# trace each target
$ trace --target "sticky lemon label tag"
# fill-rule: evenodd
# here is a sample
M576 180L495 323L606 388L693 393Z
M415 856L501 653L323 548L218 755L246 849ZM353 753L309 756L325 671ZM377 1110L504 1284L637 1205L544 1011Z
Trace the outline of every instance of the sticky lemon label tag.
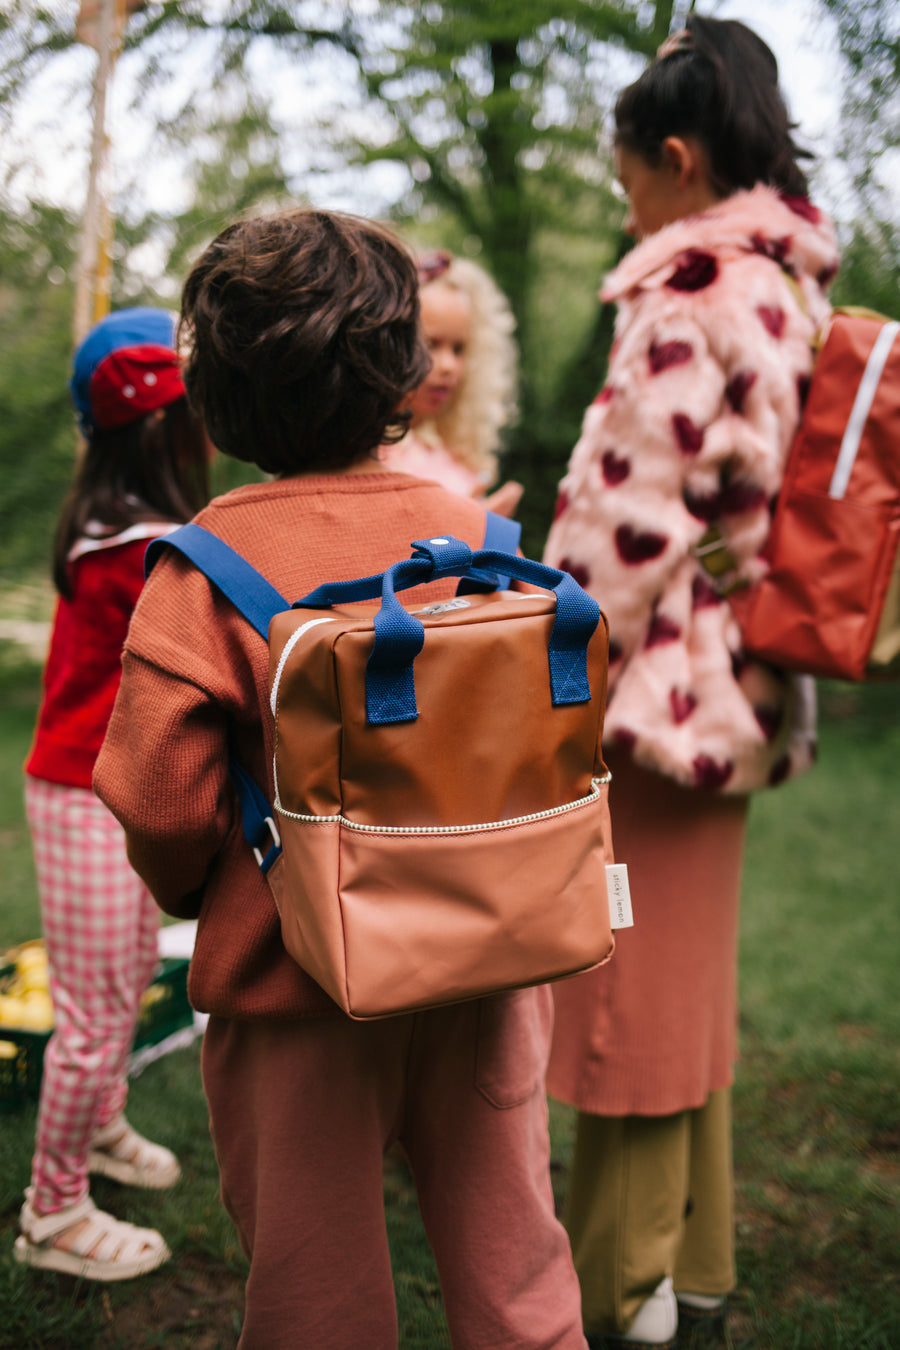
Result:
M632 927L634 924L627 868L626 864L607 864L606 869L607 884L610 918L610 925L613 930Z

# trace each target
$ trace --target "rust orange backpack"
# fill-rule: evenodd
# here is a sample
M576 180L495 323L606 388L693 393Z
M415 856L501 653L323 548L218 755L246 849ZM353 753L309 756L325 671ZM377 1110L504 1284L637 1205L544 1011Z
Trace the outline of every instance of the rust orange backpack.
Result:
M748 652L779 667L820 676L857 681L876 675L900 674L900 336L900 324L866 311L835 311L823 331L801 423L790 451L765 552L770 568L760 583L728 593ZM703 558L714 575L722 567L714 549Z
M375 577L323 585L292 606L222 541L193 523L165 537L148 560L171 545L185 553L269 640L271 715L275 717L274 810L241 767L231 764L245 829L276 900L286 950L354 1018L379 1018L560 978L602 963L612 950L606 867L611 861L606 772L600 752L607 674L607 624L597 605L567 574L492 547L474 552L450 535L414 542L412 556ZM395 592L449 575L465 578L455 599L404 608ZM496 589L511 577L548 589L550 594Z

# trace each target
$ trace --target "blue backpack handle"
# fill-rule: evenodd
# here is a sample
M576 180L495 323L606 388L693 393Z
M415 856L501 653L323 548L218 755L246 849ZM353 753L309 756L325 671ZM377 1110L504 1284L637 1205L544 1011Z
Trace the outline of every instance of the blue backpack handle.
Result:
M319 608L381 597L382 604L374 619L375 641L366 669L366 699L367 721L378 725L415 720L418 715L415 698L413 663L424 643L424 627L419 619L401 606L395 592L449 576L465 576L483 571L494 572L555 592L557 606L547 654L553 706L586 702L591 698L586 658L588 644L600 621L599 605L565 572L494 549L473 551L465 543L449 535L413 542L414 555L379 574L348 582L323 585L295 603L294 607Z

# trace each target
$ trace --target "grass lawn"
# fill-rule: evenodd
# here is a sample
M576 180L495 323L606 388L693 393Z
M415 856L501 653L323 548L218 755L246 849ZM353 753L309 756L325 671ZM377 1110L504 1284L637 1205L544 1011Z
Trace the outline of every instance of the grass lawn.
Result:
M758 797L751 812L741 943L741 1061L734 1095L739 1286L732 1302L731 1343L735 1350L894 1350L900 1347L900 1151L900 1001L897 997L900 938L898 847L900 840L900 686L866 689L826 688L820 766L803 781ZM137 1127L175 1148L186 1178L172 1193L132 1192L98 1178L94 1197L118 1215L162 1230L176 1255L170 1267L137 1281L103 1287L21 1270L11 1259L17 1212L28 1176L35 1113L32 1106L0 1115L0 1349L39 1350L150 1348L213 1350L236 1345L245 1264L216 1194L216 1178L195 1047L151 1065L133 1084L129 1112ZM40 932L29 846L22 815L20 766L27 750L37 698L37 669L8 648L0 648L0 950ZM392 1155L385 1167L385 1191L404 1350L442 1350L449 1345L434 1266L423 1236L406 1167ZM552 1105L553 1177L561 1203L571 1148L572 1113Z

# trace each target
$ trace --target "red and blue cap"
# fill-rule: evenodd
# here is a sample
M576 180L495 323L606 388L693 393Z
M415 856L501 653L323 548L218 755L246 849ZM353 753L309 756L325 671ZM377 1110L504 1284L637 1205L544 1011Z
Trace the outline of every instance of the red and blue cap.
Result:
M181 363L175 348L176 315L169 311L148 307L134 307L112 312L94 326L77 349L69 388L85 433L122 427L182 397L185 391L181 373Z

